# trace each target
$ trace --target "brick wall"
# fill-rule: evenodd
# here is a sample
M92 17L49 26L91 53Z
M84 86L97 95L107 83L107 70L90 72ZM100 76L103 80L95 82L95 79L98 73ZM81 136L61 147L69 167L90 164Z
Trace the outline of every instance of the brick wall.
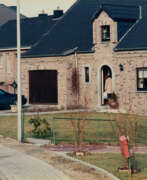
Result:
M0 88L5 90L9 92L13 92L13 88L11 86L7 85L11 83L15 80L16 80L16 76L17 70L16 72L17 67L16 62L16 52L12 51L3 51L5 52L0 52L1 59L0 72L0 82L5 82L5 85L4 86L0 86Z
M67 106L67 85L67 64L68 64L64 58L60 57L52 57L48 58L43 57L45 58L39 58L23 59L22 62L22 80L23 90L22 92L27 98L29 101L29 71L32 70L57 70L58 74L58 103L57 107L60 109L65 109ZM47 83L49 83L48 81Z

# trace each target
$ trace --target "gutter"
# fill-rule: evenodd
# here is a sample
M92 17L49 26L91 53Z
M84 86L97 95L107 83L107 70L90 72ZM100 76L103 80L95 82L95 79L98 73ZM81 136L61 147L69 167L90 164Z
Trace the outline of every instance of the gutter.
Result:
M74 51L72 52L71 52L67 54L62 53L60 54L46 54L40 55L42 54L37 55L33 54L35 55L24 55L23 57L23 55L20 57L25 58L35 58L48 57L57 57L62 56L60 57L67 56L68 56L75 53L75 51ZM77 55L79 53L94 53L94 50L90 50L86 51L77 51Z
M11 48L7 47L9 48L0 48L0 51L16 51L18 49L15 47L9 47ZM31 49L31 46L27 46L25 47L21 47L21 50L26 50Z
M136 51L136 50L140 51L147 50L147 47L142 47L138 48L115 48L114 50L115 52L124 51Z

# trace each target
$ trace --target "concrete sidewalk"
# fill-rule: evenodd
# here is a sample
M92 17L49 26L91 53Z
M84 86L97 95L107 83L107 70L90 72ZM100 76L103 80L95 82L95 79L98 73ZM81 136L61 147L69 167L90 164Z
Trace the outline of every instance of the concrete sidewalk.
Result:
M40 160L25 154L21 152L16 151L16 150L5 147L1 145L0 146L0 180L70 180L70 178L63 174L64 173L56 169L52 166Z

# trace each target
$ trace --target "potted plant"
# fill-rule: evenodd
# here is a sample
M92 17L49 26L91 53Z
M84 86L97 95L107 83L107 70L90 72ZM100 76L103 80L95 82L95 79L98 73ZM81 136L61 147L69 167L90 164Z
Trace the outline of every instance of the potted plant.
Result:
M108 103L110 107L115 109L118 108L117 96L116 95L114 91L111 95L112 96L108 99Z

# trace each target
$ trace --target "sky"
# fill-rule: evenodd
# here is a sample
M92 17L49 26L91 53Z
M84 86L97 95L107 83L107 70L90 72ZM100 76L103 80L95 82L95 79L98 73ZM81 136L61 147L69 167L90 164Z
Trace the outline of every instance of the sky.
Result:
M59 8L64 10L64 12L68 9L69 9L71 5L75 2L77 1L75 0L19 0L20 5L21 13L29 17L37 16L39 16L37 15L43 11L48 14L53 14L53 10L57 9L58 6ZM17 0L0 0L0 4L3 4L9 6L16 6L17 2Z

